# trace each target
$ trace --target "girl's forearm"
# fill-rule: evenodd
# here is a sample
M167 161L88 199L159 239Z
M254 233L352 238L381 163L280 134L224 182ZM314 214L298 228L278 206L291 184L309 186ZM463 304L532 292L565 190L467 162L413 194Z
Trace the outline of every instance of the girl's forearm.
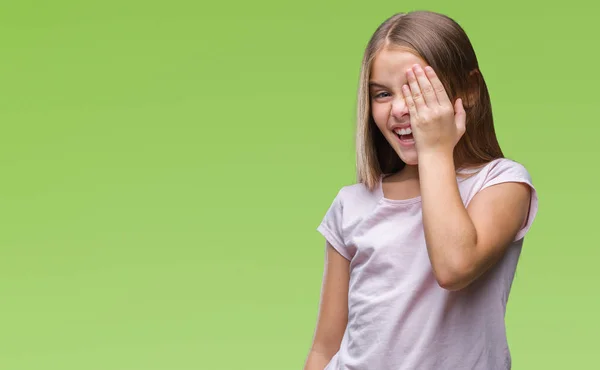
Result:
M477 243L477 236L475 227L462 201L458 187L452 153L433 153L420 153L418 162L421 192L424 230L429 257L436 277L441 286L452 290L461 288L462 278L470 273Z
M311 350L307 358L305 365L304 370L323 370L331 360L333 356L324 354L314 350Z

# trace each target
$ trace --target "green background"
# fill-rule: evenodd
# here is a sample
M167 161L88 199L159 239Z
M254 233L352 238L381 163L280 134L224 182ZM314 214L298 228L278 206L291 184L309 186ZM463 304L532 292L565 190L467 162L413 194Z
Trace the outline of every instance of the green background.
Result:
M515 369L596 369L600 309L597 230L598 189L598 95L597 10L580 0L550 5L544 1L465 2L431 1L283 1L227 2L110 0L106 1L3 1L0 11L0 370L75 370L302 369L315 326L325 243L315 229L340 187L354 182L354 115L358 72L364 47L375 28L395 12L426 9L448 14L460 23L471 37L492 96L498 136L506 155L526 165L540 194L540 211L526 241L508 307L507 328Z

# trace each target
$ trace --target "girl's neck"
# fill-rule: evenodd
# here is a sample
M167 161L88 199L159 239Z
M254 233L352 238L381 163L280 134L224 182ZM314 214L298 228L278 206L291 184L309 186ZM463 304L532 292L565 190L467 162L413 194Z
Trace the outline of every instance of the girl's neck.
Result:
M388 179L392 181L400 181L405 180L418 179L419 177L418 170L418 166L416 165L405 165L404 168L397 172L388 176Z
M417 165L405 165L403 169L397 173L397 176L402 179L417 179L419 178L418 167Z
M419 166L415 165L410 165L406 164L400 173L401 176L405 176L408 178L419 178Z

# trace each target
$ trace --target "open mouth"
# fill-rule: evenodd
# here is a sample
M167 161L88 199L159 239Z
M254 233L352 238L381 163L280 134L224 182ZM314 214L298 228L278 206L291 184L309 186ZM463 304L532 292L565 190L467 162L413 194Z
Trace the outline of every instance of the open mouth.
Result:
M414 140L411 128L410 127L408 128L397 129L393 131L396 134L400 141L405 142L413 142Z

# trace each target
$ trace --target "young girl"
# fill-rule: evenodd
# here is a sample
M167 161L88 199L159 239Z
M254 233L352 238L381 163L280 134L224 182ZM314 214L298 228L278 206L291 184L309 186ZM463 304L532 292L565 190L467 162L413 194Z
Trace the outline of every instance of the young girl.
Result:
M537 212L537 195L527 171L522 165L504 157L495 136L489 95L471 43L461 27L447 16L431 12L412 12L392 16L378 28L367 45L362 66L358 96L357 157L358 182L339 191L318 229L326 238L327 252L320 307L313 343L305 365L306 370L331 370L472 369L491 370L511 368L511 358L506 337L504 317L508 297L524 238Z

